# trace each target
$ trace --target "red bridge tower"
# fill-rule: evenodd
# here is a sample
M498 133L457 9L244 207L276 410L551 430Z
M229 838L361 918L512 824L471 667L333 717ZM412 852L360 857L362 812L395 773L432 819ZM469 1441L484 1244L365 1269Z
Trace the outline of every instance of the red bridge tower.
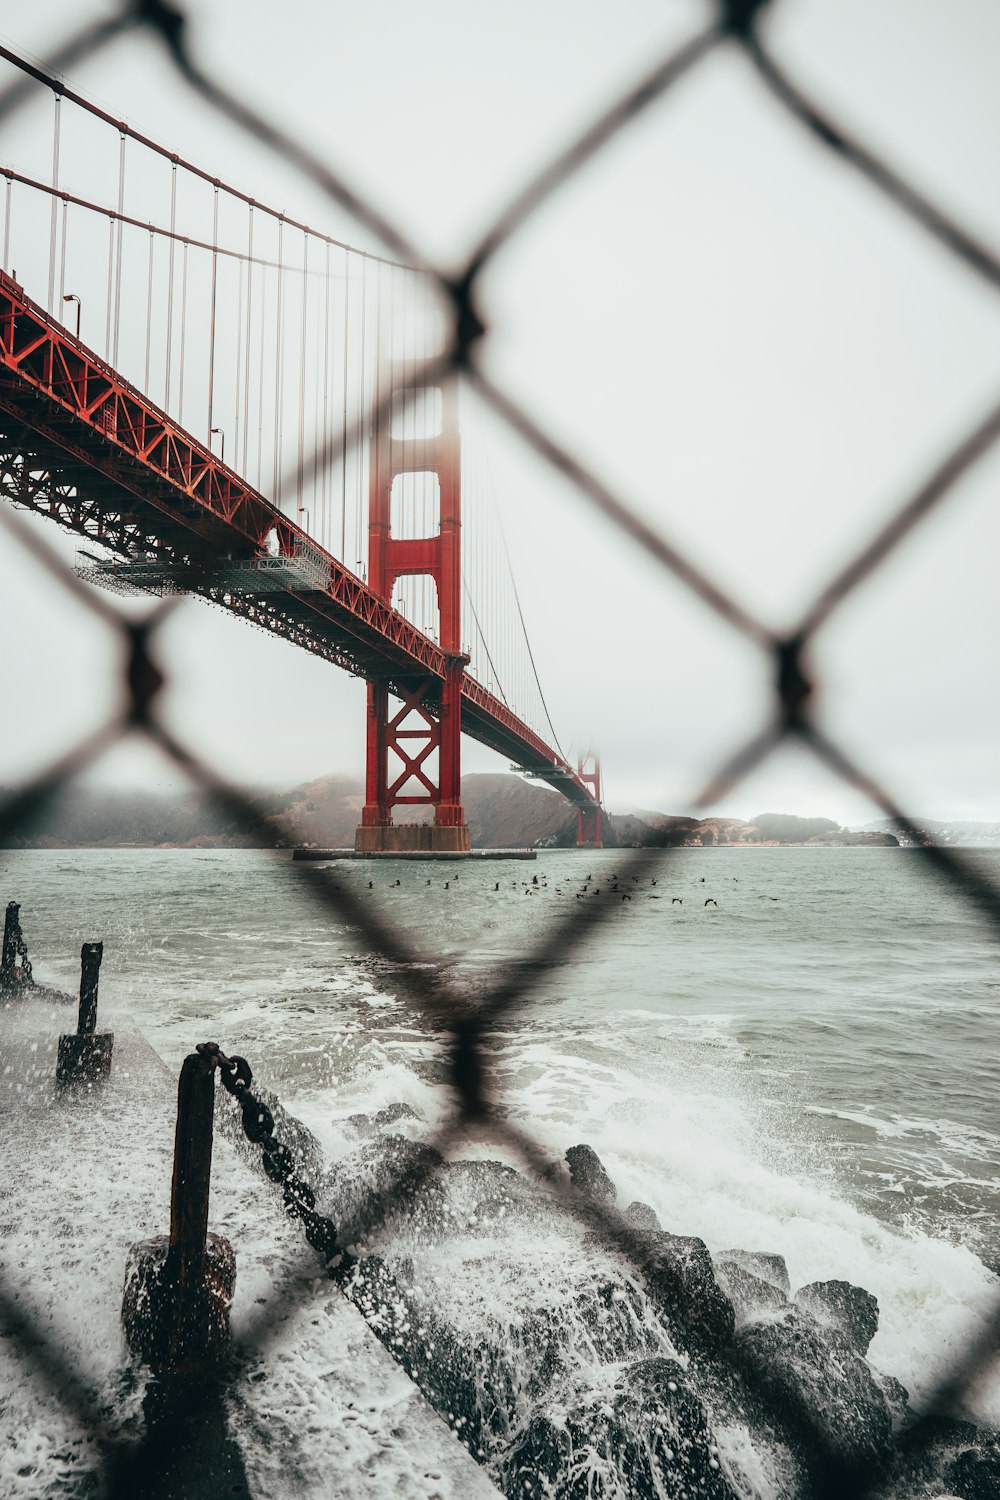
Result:
M366 798L354 845L358 852L467 852L470 846L460 789L461 686L468 657L461 648L461 491L457 385L454 380L427 391L420 400L424 413L440 402L441 422L437 433L405 438L394 436L393 421L388 416L379 423L371 445L368 587L390 604L395 581L401 576L428 575L434 580L437 595L440 646L448 661L445 678L394 679L391 694L387 677L368 682ZM439 504L437 535L409 538L392 536L392 490L398 476L425 473L437 475ZM392 823L393 806L431 804L434 808L434 824Z
M602 794L600 761L596 755L589 752L578 760L578 778L592 790L594 801L586 806L578 805L578 826L577 847L592 848L603 848L601 798Z

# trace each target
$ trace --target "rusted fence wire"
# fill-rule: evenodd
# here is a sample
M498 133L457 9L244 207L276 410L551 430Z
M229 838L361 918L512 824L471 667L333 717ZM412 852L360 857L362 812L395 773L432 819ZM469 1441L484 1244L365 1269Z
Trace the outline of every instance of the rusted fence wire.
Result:
M500 212L457 274L430 264L391 221L352 187L347 172L236 95L220 59L198 60L189 45L185 14L162 0L130 0L115 17L85 25L48 59L49 71L74 68L129 29L144 28L159 37L170 65L220 117L275 153L374 234L389 251L430 276L450 313L446 352L409 376L415 389L456 371L547 466L568 480L585 503L771 660L773 692L771 724L731 753L706 781L694 805L704 809L738 784L782 744L796 742L913 836L923 865L975 908L1000 940L1000 888L953 850L929 844L892 795L814 722L809 647L818 630L930 515L948 501L958 481L1000 441L1000 405L978 418L880 531L818 595L792 631L776 635L532 417L524 405L487 375L480 354L490 334L476 297L482 274L502 246L644 112L720 49L736 50L787 113L790 126L804 130L910 219L915 231L933 237L969 273L1000 293L1000 256L961 227L813 100L770 53L762 24L780 0L719 0L711 23L657 63L561 153L543 165ZM599 935L613 908L581 902L474 1001L454 979L423 967L403 935L323 870L296 863L303 891L324 911L351 923L369 950L397 964L397 981L424 1017L449 1035L455 1110L430 1143L442 1150L473 1120L534 1169L547 1161L538 1144L501 1117L489 1089L480 1038L515 1003L529 997L541 973ZM126 736L142 737L156 746L246 830L269 842L282 843L284 830L171 733L158 715L165 674L157 660L158 636L176 601L161 602L140 620L125 617L87 586L11 510L1 508L0 524L44 566L54 583L85 604L120 639L124 661L121 704L109 722L66 752L0 807L0 839L27 831L65 784ZM95 1437L111 1478L117 1447L89 1397L86 1377L8 1290L0 1286L0 1313L21 1353ZM901 1442L912 1445L936 1408L959 1401L1000 1347L1000 1304L960 1365L927 1400ZM315 1253L303 1247L300 1280L271 1302L247 1333L248 1341L272 1340L294 1301L315 1294ZM871 1495L881 1475L842 1462L817 1428L811 1438L826 1455L826 1496ZM358 1240L406 1202L431 1169L423 1166L399 1179L350 1231ZM642 1244L615 1211L587 1202L587 1222L642 1269ZM369 425L389 419L391 392L346 439L328 435L289 477L337 460ZM37 84L22 78L0 93L0 122L23 104ZM582 1212L580 1196L568 1185L549 1178L548 1189L568 1213ZM622 870L666 864L673 856L669 849L630 855Z

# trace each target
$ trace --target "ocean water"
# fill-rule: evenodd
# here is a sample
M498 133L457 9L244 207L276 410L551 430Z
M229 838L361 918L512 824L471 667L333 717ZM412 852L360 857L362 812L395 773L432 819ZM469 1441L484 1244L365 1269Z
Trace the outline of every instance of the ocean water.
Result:
M626 871L624 852L544 851L535 862L339 864L327 873L401 930L420 964L444 965L478 999L580 901L615 911L561 963L551 965L486 1038L491 1083L509 1116L554 1156L579 1140L594 1145L618 1186L621 1206L636 1198L653 1205L666 1229L701 1236L713 1251L734 1247L781 1252L795 1286L817 1279L847 1278L876 1294L882 1317L870 1358L920 1397L960 1354L1000 1295L998 1239L1000 947L981 917L925 871L917 850L750 848L682 850ZM421 1115L423 1134L449 1109L445 1040L406 996L406 969L368 951L358 932L328 914L309 891L315 867L292 864L287 854L238 851L91 850L0 853L0 899L17 899L37 978L70 990L78 983L80 942L104 940L101 1017L129 1009L171 1067L202 1039L248 1056L258 1077L315 1131L332 1161L351 1148L347 1117L403 1100ZM970 1404L971 1413L1000 1423L1000 1381L987 1375ZM481 1131L459 1155L507 1156ZM496 1248L515 1267L532 1249L513 1240ZM969 857L1000 879L1000 852L980 851Z

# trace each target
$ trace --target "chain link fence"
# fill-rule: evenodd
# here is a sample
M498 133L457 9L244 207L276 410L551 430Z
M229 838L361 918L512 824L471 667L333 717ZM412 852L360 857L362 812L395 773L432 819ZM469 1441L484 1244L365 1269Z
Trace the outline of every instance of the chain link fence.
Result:
M794 629L780 636L769 629L538 423L513 393L492 382L480 357L490 333L477 298L485 268L536 212L669 91L721 49L736 49L787 115L789 129L804 131L909 219L915 232L937 240L965 270L1000 295L1000 260L819 106L771 54L761 25L778 0L720 0L710 24L657 63L559 155L544 165L502 209L457 274L429 264L393 223L351 189L334 160L321 157L234 91L218 58L202 63L189 47L185 14L160 0L133 0L110 18L84 26L47 59L46 69L57 74L77 67L127 31L142 27L160 38L166 61L220 118L279 156L370 231L392 254L431 276L451 313L446 352L415 372L413 386L432 385L456 371L547 466L571 482L582 503L628 536L662 569L666 580L690 591L770 659L774 707L769 727L734 750L706 781L695 806L705 808L733 789L781 745L794 741L885 813L917 845L923 866L972 906L1000 938L1000 889L954 849L933 845L887 789L815 723L808 651L816 632L931 514L946 504L962 477L1000 441L1000 405L976 422L905 503L814 600ZM473 1122L540 1176L549 1162L543 1149L506 1119L491 1091L480 1039L517 1003L530 999L537 978L597 937L619 907L580 903L546 932L543 941L472 1000L452 978L422 966L403 934L322 868L298 863L294 872L309 900L356 929L365 948L392 963L399 983L430 1026L448 1036L455 1111L429 1143L442 1152ZM64 590L97 615L123 647L122 706L105 725L39 773L0 809L0 838L25 833L66 783L126 736L144 736L248 832L267 842L284 841L281 828L167 728L158 711L166 679L157 659L158 635L177 602L167 598L141 619L126 618L106 599L88 587L11 510L1 508L0 522ZM10 1335L41 1381L50 1382L103 1449L109 1493L126 1495L105 1417L93 1407L85 1376L22 1308L14 1292L0 1285L0 1311ZM897 1441L903 1466L941 1410L958 1405L1000 1347L1000 1304L956 1370L923 1404L923 1411ZM273 1175L313 1248L303 1248L303 1285L311 1287L317 1254L333 1276L343 1277L351 1261L330 1222L315 1212L308 1184L288 1182L289 1164L277 1146ZM620 1216L550 1176L547 1188L563 1212L580 1217L642 1272L648 1248L642 1236ZM884 1471L872 1463L846 1460L817 1424L808 1436L820 1456L824 1498L881 1494ZM350 1226L351 1244L369 1238L392 1214L405 1210L434 1167L426 1164L406 1171ZM246 1337L267 1345L299 1290L274 1298ZM668 849L630 854L621 867L623 882L637 868L668 866L674 855ZM37 85L23 78L0 93L0 121L17 111ZM305 465L331 463L343 450L340 438L329 435ZM390 420L391 394L368 414L371 425ZM266 1154L274 1148L273 1121L254 1137ZM247 1085L223 1058L230 1093Z

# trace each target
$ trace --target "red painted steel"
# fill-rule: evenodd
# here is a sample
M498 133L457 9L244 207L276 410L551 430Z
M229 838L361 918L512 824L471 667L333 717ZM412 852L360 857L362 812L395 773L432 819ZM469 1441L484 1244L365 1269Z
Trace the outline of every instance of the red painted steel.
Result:
M19 283L0 270L0 493L101 544L121 558L152 557L187 571L185 587L357 675L396 691L424 682L423 706L440 716L449 747L461 729L549 783L580 806L591 802L590 788L554 749L464 670L465 658L436 645L341 563L25 294ZM256 596L219 581L219 568L226 560L251 564L272 549L289 560L304 548L328 570L327 584ZM458 806L457 757L448 749L449 780L441 779L442 807ZM440 562L441 577L453 587L455 564ZM387 567L407 571L406 556L396 552ZM446 517L458 536L458 515Z
M369 508L369 586L388 604L397 578L408 576L430 576L435 584L439 618L439 637L446 668L436 712L427 703L427 682L398 690L404 706L390 717L387 686L377 680L369 683L368 695L366 800L361 823L365 828L391 825L393 805L432 804L438 827L462 828L465 824L460 787L461 704L466 656L461 650L461 487L457 387L452 381L427 393L422 409L431 409L434 394L441 397L441 426L439 432L410 438L394 436L391 419L380 424L372 439ZM404 538L392 534L392 490L398 476L433 473L438 481L437 533L426 537ZM405 390L405 367L396 366L400 394ZM403 769L393 777L389 756L395 756ZM435 782L428 762L436 751L438 764ZM409 751L412 740L419 741L415 755ZM413 783L422 790L406 791Z
M592 799L586 804L577 804L577 847L603 848L601 809L602 794L600 761L596 755L589 753L578 761L577 777L592 792Z

